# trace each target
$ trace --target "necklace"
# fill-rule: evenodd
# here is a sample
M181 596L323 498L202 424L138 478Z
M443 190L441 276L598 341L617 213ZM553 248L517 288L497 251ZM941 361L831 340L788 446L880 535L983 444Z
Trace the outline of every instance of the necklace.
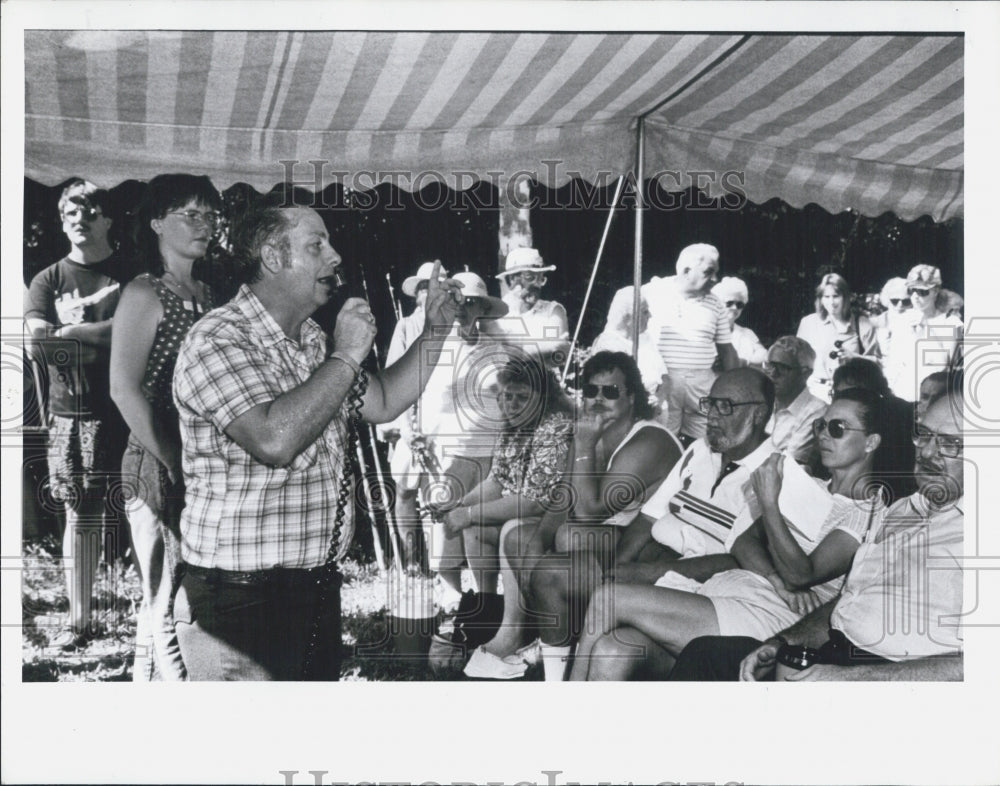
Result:
M176 293L184 302L185 306L196 313L201 313L202 309L202 302L201 293L193 290L201 289L194 281L190 286L185 283L170 270L165 269L161 278L171 284Z

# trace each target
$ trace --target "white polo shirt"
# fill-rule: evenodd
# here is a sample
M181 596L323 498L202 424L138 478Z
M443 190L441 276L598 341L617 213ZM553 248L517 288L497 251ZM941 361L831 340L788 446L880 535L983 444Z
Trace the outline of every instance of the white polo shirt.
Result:
M657 491L642 508L641 513L655 520L652 530L652 538L685 557L691 557L726 552L725 545L736 518L747 505L743 486L749 482L751 473L777 450L769 438L744 458L723 467L721 454L712 451L703 437L691 444Z
M798 463L806 463L810 461L816 449L816 441L812 428L813 421L824 414L828 404L810 393L806 386L788 406L780 409L776 407L765 429L778 449L793 456Z

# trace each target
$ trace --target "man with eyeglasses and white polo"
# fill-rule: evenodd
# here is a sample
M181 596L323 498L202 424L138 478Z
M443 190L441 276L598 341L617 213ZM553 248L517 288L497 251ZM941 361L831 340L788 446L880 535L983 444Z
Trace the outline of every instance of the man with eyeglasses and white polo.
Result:
M915 432L917 492L892 504L877 530L872 531L857 550L840 596L819 607L792 626L764 642L748 637L704 637L693 640L682 652L669 679L680 681L843 681L956 681L962 679L962 562L964 521L963 406L960 374L950 379L950 392L931 405Z
M97 631L91 624L91 600L102 544L102 530L105 524L105 496L110 477L119 471L125 440L125 427L109 393L109 365L112 317L120 299L120 267L108 238L113 220L109 217L110 194L79 178L65 187L58 204L63 230L71 247L66 256L33 277L25 303L25 322L32 339L40 346L49 368L49 482L53 497L63 503L65 511L63 556L73 568L66 573L70 600L69 626L50 643L67 650L82 647Z

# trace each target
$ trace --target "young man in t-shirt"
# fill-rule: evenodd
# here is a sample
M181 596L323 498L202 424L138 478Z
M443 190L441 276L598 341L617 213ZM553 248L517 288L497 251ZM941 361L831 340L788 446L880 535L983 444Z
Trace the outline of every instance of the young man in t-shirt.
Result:
M100 552L109 477L118 468L123 448L124 427L109 395L109 355L112 316L119 300L119 283L110 273L117 266L108 236L112 221L108 214L109 193L83 180L74 180L64 189L58 204L63 230L71 245L68 255L39 273L31 282L26 302L25 321L32 338L40 346L49 370L49 480L53 496L64 503L66 520L62 555L72 566L66 577L70 599L70 628L52 642L67 649L81 646L95 632L90 625L92 592Z

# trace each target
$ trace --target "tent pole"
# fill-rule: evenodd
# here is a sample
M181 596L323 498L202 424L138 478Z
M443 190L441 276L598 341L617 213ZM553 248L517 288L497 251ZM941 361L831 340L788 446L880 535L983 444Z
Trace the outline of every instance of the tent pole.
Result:
M566 363L561 375L560 381L564 383L569 371L582 325L582 321L585 313L596 277L597 271L603 252L613 217L624 186L625 174L619 177L611 206L605 225L588 285L582 305L580 315L567 356Z
M634 281L632 330L632 351L633 357L638 358L639 330L641 307L642 261L642 247L644 200L643 196L644 168L645 120L644 116L639 116L637 126L637 149L635 175L635 185L636 195L635 210L634 269L633 275Z

